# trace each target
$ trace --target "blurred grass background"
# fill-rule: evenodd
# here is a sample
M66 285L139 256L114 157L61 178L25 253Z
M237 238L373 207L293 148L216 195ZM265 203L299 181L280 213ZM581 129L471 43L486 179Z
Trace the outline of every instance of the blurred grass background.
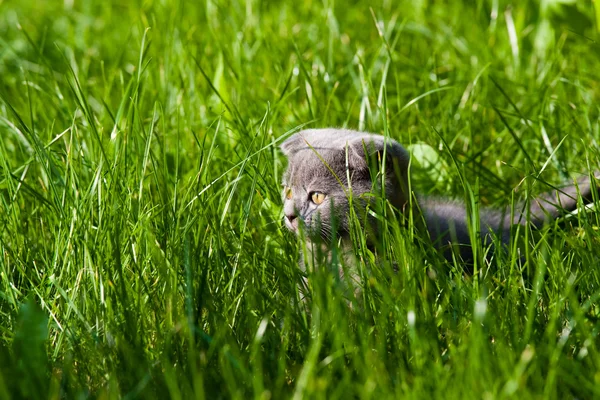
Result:
M519 1L257 1L4 1L0 4L0 398L371 398L375 397L454 398L591 398L600 395L600 289L598 220L596 214L580 214L576 229L551 229L526 242L524 268L515 250L484 265L474 277L463 274L461 268L415 250L409 235L400 231L388 258L402 268L395 275L387 262L365 260L363 307L349 307L338 282L324 270L312 277L312 300L299 302L298 244L281 226L280 177L286 165L274 142L301 127L346 127L387 134L442 166L413 180L412 185L421 192L467 198L471 192L480 204L507 204L517 187L522 195L548 189L542 182L559 183L598 169L600 70L599 3L565 0Z

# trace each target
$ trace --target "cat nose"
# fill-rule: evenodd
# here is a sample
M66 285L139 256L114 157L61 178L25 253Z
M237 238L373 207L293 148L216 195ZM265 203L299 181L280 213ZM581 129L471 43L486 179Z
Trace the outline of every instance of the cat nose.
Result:
M288 219L290 223L293 222L294 218L295 220L297 216L295 214L291 213L290 214L286 214L286 218Z

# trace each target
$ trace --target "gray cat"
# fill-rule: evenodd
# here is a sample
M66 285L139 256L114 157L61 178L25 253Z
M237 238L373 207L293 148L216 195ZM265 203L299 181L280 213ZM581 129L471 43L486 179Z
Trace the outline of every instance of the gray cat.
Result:
M378 238L377 226L376 199L384 196L399 213L406 215L411 208L416 221L422 221L435 247L448 259L458 256L468 264L472 261L473 256L467 211L465 205L457 201L416 195L411 198L408 179L409 157L407 150L394 140L379 135L342 129L316 129L300 131L283 142L281 149L288 159L288 168L283 177L284 220L286 227L298 235L301 230L306 238L308 257L314 259L314 250L326 253L333 239L339 240L347 262L350 257L351 249L349 245L350 213L355 212L371 243ZM577 208L577 196L581 195L585 201L592 201L592 185L589 178L582 178L577 184L542 195L525 205L515 207L512 218L510 210L480 208L480 235L484 245L492 245L494 238L506 245L510 239L511 226L516 224L523 225L530 223L535 227L541 227L545 222Z

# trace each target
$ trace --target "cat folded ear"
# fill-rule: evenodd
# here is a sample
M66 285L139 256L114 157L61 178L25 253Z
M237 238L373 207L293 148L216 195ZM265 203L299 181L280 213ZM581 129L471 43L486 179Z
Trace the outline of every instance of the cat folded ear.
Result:
M293 135L288 138L282 143L281 142L280 148L284 155L288 156L292 153L297 150L304 145L305 145L305 141L303 137L300 132Z
M409 154L399 143L392 139L383 136L346 130L323 129L305 130L292 135L279 146L281 150L287 157L299 151L304 150L318 151L325 160L335 156L339 161L348 159L348 166L355 170L366 170L382 163L385 157L386 169L389 173L397 169L401 174L405 174L408 168ZM344 152L341 156L339 151Z
M408 168L409 156L408 151L397 142L392 139L377 135L370 135L358 138L348 143L348 161L349 167L358 170L364 170L375 165L381 165L385 156L386 164L386 168L399 168L403 174Z

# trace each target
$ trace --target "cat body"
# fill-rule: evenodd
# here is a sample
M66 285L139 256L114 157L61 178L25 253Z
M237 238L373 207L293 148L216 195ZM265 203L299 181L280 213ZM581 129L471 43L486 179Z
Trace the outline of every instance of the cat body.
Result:
M283 177L284 220L287 227L298 235L302 229L305 238L309 257L314 258L314 252L327 253L327 244L339 239L343 259L351 253L349 213L354 212L369 236L374 239L378 236L376 217L372 212L376 207L376 198L383 195L399 214L406 214L412 209L414 221L422 221L434 245L449 261L457 255L468 263L473 257L468 213L465 205L457 201L441 198L412 195L409 191L408 173L409 165L409 152L397 142L380 135L341 129L313 129L299 132L284 141L280 148L288 159L288 168ZM511 213L508 205L503 209L483 208L479 209L480 237L484 245L490 245L496 240L505 244L509 243L511 226L530 223L535 227L540 227L549 219L557 218L565 211L576 210L578 194L586 201L592 201L592 186L589 178L582 178L576 184L560 190L554 190L531 201L526 206L518 207Z

